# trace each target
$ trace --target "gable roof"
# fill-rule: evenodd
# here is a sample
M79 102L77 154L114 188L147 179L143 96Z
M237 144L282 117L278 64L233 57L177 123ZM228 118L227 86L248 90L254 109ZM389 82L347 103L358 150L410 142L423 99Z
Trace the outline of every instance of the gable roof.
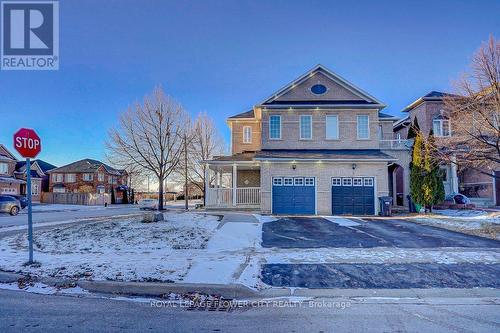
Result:
M39 159L35 159L37 160L33 160L31 164L32 166L36 163L42 172L45 173L57 167L49 163ZM16 171L24 172L26 168L26 161L20 161L16 163Z
M407 106L401 111L404 112L408 112L421 104L425 101L442 101L446 97L457 97L459 96L453 94L442 92L436 91L432 91L419 98Z
M252 110L251 110L234 115L228 118L229 119L233 119L250 118L254 118L255 116L253 108Z
M320 73L360 98L362 100L355 103L351 100L339 101L341 100L319 101L295 101L287 103L287 104L310 105L318 104L323 105L333 105L338 104L349 105L354 104L361 105L365 104L373 107L382 108L386 106L374 97L369 94L340 76L334 73L321 64L319 64L298 78L283 87L259 104L265 106L280 104L284 104L286 103L280 103L276 100L281 96L293 89L298 85L316 74Z
M378 114L379 120L388 120L397 121L401 118L391 115L380 112Z
M118 170L100 161L92 159L83 159L57 168L55 168L50 170L49 173L56 172L63 172L86 173L91 173L96 172L102 165L106 170L108 172L117 175L123 174Z
M0 144L0 157L5 157L2 159L7 159L17 161L17 158L2 144Z

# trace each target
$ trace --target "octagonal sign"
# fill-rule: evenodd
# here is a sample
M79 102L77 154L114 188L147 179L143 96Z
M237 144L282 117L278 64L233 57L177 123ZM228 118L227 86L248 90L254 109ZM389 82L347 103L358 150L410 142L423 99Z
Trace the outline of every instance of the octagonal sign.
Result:
M21 128L14 135L14 146L21 156L25 158L34 158L40 153L41 149L41 141L39 137L33 129Z

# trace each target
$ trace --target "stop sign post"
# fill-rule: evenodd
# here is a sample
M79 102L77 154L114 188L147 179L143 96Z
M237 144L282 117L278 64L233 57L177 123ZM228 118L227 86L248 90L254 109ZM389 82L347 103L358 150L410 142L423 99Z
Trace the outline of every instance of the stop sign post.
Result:
M27 184L26 188L28 204L28 229L29 251L29 264L33 264L33 238L32 215L31 180L31 158L35 158L41 151L41 141L39 137L33 129L21 128L14 135L14 147L22 157L26 158L26 168Z

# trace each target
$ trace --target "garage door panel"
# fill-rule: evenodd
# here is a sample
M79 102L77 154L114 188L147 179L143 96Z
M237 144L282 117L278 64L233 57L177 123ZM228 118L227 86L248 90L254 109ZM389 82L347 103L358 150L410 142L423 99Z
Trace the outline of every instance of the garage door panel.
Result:
M286 177L276 177L286 179L288 180L283 182L277 181L275 182L273 177L272 212L275 214L315 214L315 183L314 178L308 177L294 177L292 182Z
M332 193L332 213L338 215L344 214L359 215L372 215L375 213L374 200L374 179L371 177L356 177L351 179L347 178L332 178L332 185L331 189Z

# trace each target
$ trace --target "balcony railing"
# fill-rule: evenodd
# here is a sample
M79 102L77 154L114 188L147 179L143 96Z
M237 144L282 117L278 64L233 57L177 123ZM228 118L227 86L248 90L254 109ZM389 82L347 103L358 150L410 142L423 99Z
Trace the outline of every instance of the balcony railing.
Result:
M212 208L219 208L242 207L256 207L260 206L260 187L247 187L243 188L211 188L207 189L206 196L206 203L207 207Z
M395 139L393 140L380 140L380 149L402 150L410 150L413 144L413 140L411 139L399 140Z

